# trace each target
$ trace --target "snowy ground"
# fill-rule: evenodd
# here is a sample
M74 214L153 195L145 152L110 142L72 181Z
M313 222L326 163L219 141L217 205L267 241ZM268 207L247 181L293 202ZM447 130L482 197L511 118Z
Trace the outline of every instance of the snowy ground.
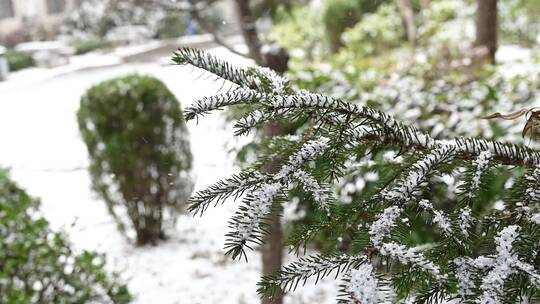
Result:
M90 191L90 182L87 172L88 156L78 131L75 114L78 108L80 96L92 85L102 80L132 72L153 75L163 80L185 106L197 98L217 92L223 85L189 67L163 66L156 64L130 64L61 74L51 78L43 73L34 78L29 74L13 75L16 81L0 82L0 166L11 168L12 177L31 194L41 198L43 213L53 226L67 231L76 248L96 250L106 253L112 268L123 272L138 303L257 303L256 286L260 269L259 253L251 253L249 263L232 261L224 256L222 249L227 220L235 207L232 203L208 212L202 219L184 215L179 220L176 235L169 241L157 247L135 248L120 236L105 209L105 204ZM196 124L189 124L196 179L196 189L200 189L234 172L233 156L226 151L230 148L232 130L225 123L221 116L214 114ZM333 303L335 298L335 285L330 279L314 287L301 288L295 293L287 296L286 303ZM245 63L220 49L213 49L216 54Z

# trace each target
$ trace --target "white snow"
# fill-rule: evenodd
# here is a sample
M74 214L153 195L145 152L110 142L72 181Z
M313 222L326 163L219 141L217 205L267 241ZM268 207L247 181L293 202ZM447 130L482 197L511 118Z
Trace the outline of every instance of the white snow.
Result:
M346 289L358 303L373 304L381 302L379 298L377 287L378 282L377 278L375 278L372 265L367 263L361 265L358 269L352 269L350 272L350 282L346 285Z
M405 264L410 264L419 268L426 272L430 273L433 277L439 281L444 281L447 279L447 275L441 271L439 267L435 263L430 261L423 256L419 247L409 248L404 245L393 242L383 243L380 249L380 254L386 256L391 257L397 259L400 263Z
M102 80L129 73L149 74L161 78L177 96L184 107L203 96L226 90L222 83L194 68L151 64L127 64L55 74L39 69L16 73L7 82L0 82L0 167L10 167L13 179L42 201L41 210L54 228L67 230L76 249L98 250L107 254L110 269L122 270L131 290L136 296L136 303L257 303L256 285L261 270L259 252L248 252L249 263L233 261L223 255L224 233L228 231L227 222L237 204L228 201L221 207L209 209L203 217L181 216L178 221L177 232L167 241L156 247L135 248L120 236L103 202L91 192L89 176L87 172L88 156L77 127L76 117L80 96L92 85ZM199 190L238 171L234 164L234 154L227 152L234 143L232 127L225 126L224 118L218 114L213 114L199 120L198 126L194 121L189 123L196 181L195 190ZM309 284L286 297L286 303L333 303L337 293L337 284L329 277L315 286ZM246 64L222 49L213 49L216 55Z
M385 209L382 213L377 216L377 220L373 222L370 226L369 232L371 241L376 247L380 246L384 238L389 235L392 229L396 226L396 222L399 218L403 210L401 207L396 206L392 206Z

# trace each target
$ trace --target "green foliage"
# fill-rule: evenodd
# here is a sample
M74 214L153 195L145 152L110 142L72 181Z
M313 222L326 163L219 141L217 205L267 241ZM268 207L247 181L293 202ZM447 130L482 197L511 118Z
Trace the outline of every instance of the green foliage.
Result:
M292 11L294 5L309 5L309 1L303 0L255 0L250 3L254 14L257 18L270 17L274 21L281 18L281 13L288 13Z
M299 50L304 53L311 59L314 55L322 53L322 47L320 41L325 34L320 12L313 9L308 6L299 6L294 8L288 13L283 15L278 22L275 23L272 28L272 35L278 42L282 46L290 50Z
M13 50L12 49L8 49L5 55L5 57L8 63L10 71L16 71L30 67L33 67L35 64L33 57L31 55Z
M170 15L166 16L158 22L156 34L158 38L163 39L176 38L181 36L185 34L186 28L186 20L185 16L177 15Z
M0 170L0 240L0 302L5 303L129 303L132 298L126 286L120 282L118 274L114 273L110 274L105 271L105 257L96 253L87 251L76 253L63 233L54 232L49 228L49 224L40 214L38 208L39 202L30 196L10 180L5 170Z
M396 6L391 4L384 4L378 8L377 12L364 15L361 21L351 28L345 31L343 35L343 41L348 52L353 52L357 57L378 54L391 48L398 47L403 42L404 32L403 22Z
M71 43L72 45L75 49L75 54L79 55L87 53L96 50L110 47L111 45L112 44L106 41L101 38L93 36L90 36L85 38L77 40Z
M506 41L534 47L540 44L540 38L538 34L540 31L540 21L538 16L540 15L540 3L535 0L509 0L501 2L499 7L502 38Z
M335 52L342 46L341 35L346 29L352 27L361 19L363 14L369 13L375 11L380 4L384 2L384 0L329 0L325 2L325 8L323 14L323 24L324 24L331 51Z
M282 205L293 192L299 195L301 205L316 201L316 208L321 214L312 218L308 226L295 232L290 243L296 251L308 241L326 232L336 245L320 255L302 258L271 276L263 277L259 291L262 295L273 295L279 290L289 291L310 278L318 279L333 274L342 278L340 302L376 303L412 300L420 304L455 300L461 303L514 303L518 301L540 301L540 261L537 254L540 249L540 152L523 146L471 137L436 138L421 130L398 121L388 113L340 99L290 88L287 80L267 70L235 68L216 59L200 60L209 57L198 50L180 49L174 57L178 64L189 63L212 72L225 79L233 79L241 86L228 93L204 98L188 108L186 117L193 119L228 106L249 105L252 112L238 120L239 135L270 121L308 120L311 127L300 129L297 137L276 139L259 161L241 175L232 177L196 194L192 199L194 212L203 213L213 198L223 199L246 193L235 215L230 219L225 247L233 258L245 258L245 251L263 242L264 236L269 233L267 222L269 214L281 209ZM339 189L339 181L363 174L374 158L376 166L386 166L375 185L347 202L329 195L330 190ZM513 167L518 167L521 175L512 190L501 193L504 205L494 208L480 198L493 183L493 178L504 174ZM280 171L271 175L256 173L259 165L270 158L280 164ZM422 230L433 230L429 238L422 238ZM393 153L394 163L390 164L385 153ZM440 195L439 191L452 193L455 197ZM460 181L459 186L453 185L444 180Z
M419 17L420 19L418 33L418 39L420 44L428 44L431 38L438 33L442 33L444 36L445 29L448 25L447 22L451 22L457 19L463 19L459 10L463 10L463 6L470 7L468 2L456 0L439 0L430 2L429 8L423 11Z
M89 168L94 189L106 202L111 213L118 221L121 229L129 225L136 231L138 244L155 243L159 239L163 239L167 225L173 225L178 214L190 193L192 186L189 176L192 158L189 145L188 135L179 102L160 80L147 76L131 75L103 82L93 87L82 97L78 117L79 127L90 154L91 163ZM131 224L125 222L126 213Z

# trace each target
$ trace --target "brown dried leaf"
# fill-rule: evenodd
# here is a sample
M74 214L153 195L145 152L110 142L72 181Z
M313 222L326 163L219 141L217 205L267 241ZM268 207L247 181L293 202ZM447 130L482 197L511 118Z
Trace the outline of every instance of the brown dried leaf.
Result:
M486 116L480 117L483 119L496 119L498 118L506 120L512 120L520 117L526 114L531 110L527 109L521 109L521 110L508 114L502 114L499 112Z

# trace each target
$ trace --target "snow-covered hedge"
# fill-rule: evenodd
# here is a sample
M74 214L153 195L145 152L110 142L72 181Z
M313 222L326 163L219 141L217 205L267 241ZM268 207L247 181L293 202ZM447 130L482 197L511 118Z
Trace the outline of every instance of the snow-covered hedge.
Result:
M127 303L131 301L131 296L126 286L121 283L117 274L105 271L105 260L104 256L88 251L76 252L72 249L66 236L62 233L52 231L46 219L41 216L38 208L39 202L30 196L10 180L6 171L0 169L0 303Z

